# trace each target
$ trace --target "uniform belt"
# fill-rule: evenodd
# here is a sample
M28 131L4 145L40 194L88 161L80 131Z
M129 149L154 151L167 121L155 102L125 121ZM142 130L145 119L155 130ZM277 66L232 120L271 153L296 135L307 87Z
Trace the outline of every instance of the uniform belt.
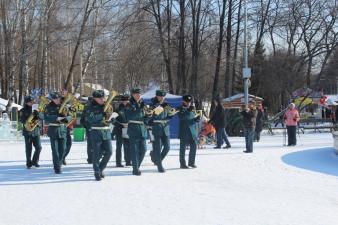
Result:
M106 126L104 127L91 127L92 130L110 130L110 128Z
M123 126L123 128L127 128L128 127L128 123L122 123L117 121L117 123Z
M137 124L142 125L144 125L143 121L130 120L129 123Z
M65 124L50 123L49 122L48 126L61 126Z
M153 123L165 124L166 123L170 121L166 120L154 120Z

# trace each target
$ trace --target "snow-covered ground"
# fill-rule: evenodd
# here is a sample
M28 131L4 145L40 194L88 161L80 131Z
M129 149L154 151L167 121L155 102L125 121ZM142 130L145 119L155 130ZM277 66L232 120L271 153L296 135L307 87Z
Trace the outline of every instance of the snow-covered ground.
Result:
M41 156L41 168L28 170L25 167L24 142L0 142L0 225L114 225L170 225L221 225L230 224L257 225L329 225L338 224L338 157L333 153L331 133L302 134L297 147L283 147L282 135L269 136L264 134L260 143L254 143L254 154L244 154L244 138L231 137L232 148L228 150L215 150L210 148L198 150L197 163L198 169L179 170L178 155L178 140L172 140L172 149L164 164L168 172L159 174L150 161L148 154L141 168L142 177L131 176L131 168L115 168L114 155L108 166L105 179L99 183L94 180L91 165L86 164L86 151L84 143L74 143L64 173L59 175L54 174L52 168L50 144L43 140L43 150Z

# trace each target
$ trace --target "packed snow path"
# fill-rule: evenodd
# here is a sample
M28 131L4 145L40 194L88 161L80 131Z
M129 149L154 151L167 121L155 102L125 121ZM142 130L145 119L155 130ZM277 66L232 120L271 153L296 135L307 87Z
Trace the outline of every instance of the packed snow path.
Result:
M50 145L47 141L42 141L41 168L26 170L25 165L24 142L0 142L0 225L128 225L221 225L230 224L257 225L329 225L338 224L338 157L333 153L331 133L302 135L297 147L283 147L283 139L281 135L263 136L261 142L254 144L254 154L244 154L244 138L230 137L232 148L228 150L215 150L211 147L198 151L196 164L199 168L186 170L179 169L178 154L178 140L172 140L172 150L163 163L168 172L161 174L151 163L148 154L141 168L142 176L138 177L131 175L131 168L115 168L115 152L107 168L105 179L100 182L95 181L91 165L86 164L86 150L85 143L74 143L63 173L59 175L53 174Z

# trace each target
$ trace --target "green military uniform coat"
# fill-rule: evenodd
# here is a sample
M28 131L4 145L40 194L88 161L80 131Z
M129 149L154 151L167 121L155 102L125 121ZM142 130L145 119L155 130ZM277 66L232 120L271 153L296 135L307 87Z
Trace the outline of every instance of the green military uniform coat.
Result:
M105 117L105 114L103 110L104 106L99 104L93 99L90 104L87 105L86 114L85 116L87 121L87 126L90 131L90 136L91 142L93 149L93 169L95 174L102 173L106 167L109 161L112 154L111 137L111 132L107 125L104 121Z
M136 102L134 98L131 98L129 107L126 110L126 117L128 121L128 128L127 132L129 137L131 156L132 160L133 170L135 172L139 171L139 168L142 162L145 155L147 149L146 147L146 143L147 131L145 125L147 121L147 117L145 114L144 109L145 105L142 101Z
M197 145L198 134L197 133L197 123L200 119L196 117L196 114L194 110L194 107L191 106L188 108L182 106L178 109L179 111L178 115L179 117L179 127L180 149L180 162L181 166L186 166L185 155L186 145L189 144L190 146L189 158L188 165L192 166L195 165L195 161Z
M63 159L66 149L66 142L67 130L66 125L72 118L71 116L67 115L60 115L59 113L60 105L56 105L53 101L46 106L44 114L44 118L46 123L49 124L48 129L48 135L50 138L53 160L54 170L59 171L61 168ZM57 118L60 117L67 117L62 121L58 121Z
M35 129L31 131L27 131L24 125L32 113L32 107L25 105L25 107L20 110L20 121L23 125L23 133L22 133L25 139L26 164L28 168L32 165L36 165L38 163L40 154L42 147L41 148L40 133L40 128L39 124L37 125ZM34 153L33 158L31 158L32 152L32 145L33 145L35 149ZM39 115L39 119L42 119L42 115Z

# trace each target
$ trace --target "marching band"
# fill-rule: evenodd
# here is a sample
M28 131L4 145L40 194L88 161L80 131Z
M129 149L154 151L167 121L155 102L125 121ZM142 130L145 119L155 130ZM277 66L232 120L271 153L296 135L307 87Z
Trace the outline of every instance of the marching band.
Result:
M132 174L138 176L142 173L140 168L147 150L146 140L148 130L153 138L152 143L153 149L150 153L151 159L156 166L159 173L165 173L163 162L170 149L170 139L169 122L177 113L179 120L179 132L180 146L179 161L181 169L196 168L197 129L196 124L200 121L201 113L192 106L192 95L184 95L182 99L182 105L176 109L165 101L166 94L165 90L157 90L149 105L144 103L141 98L141 89L135 87L130 91L131 95L119 95L113 90L105 101L104 90L96 90L84 105L70 93L62 93L54 92L50 93L50 103L44 95L39 98L38 108L33 109L34 99L30 96L25 96L25 106L20 112L20 120L23 124L23 135L25 139L26 157L26 166L29 170L32 166L39 167L39 156L41 151L40 132L40 125L41 121L48 125L48 135L50 139L54 171L57 175L62 173L62 166L67 164L66 157L70 151L72 143L70 134L80 110L82 115L77 121L86 129L87 151L87 162L93 166L95 180L100 181L105 177L104 171L112 155L112 138L116 138L116 167L125 167L122 163L122 146L125 166L132 166ZM186 145L190 145L188 165L185 160ZM119 101L118 107L113 107L112 101L116 97ZM32 159L32 144L36 148Z

